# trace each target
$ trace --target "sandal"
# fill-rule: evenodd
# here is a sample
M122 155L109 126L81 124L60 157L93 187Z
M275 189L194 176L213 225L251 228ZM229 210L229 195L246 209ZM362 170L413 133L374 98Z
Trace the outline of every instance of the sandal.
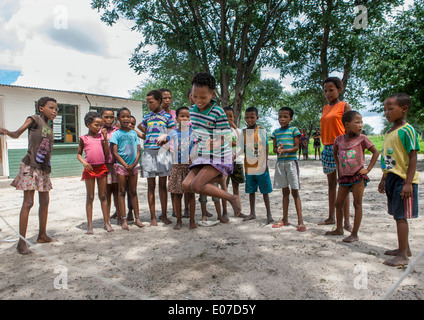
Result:
M283 221L279 221L278 223L272 225L272 228L279 228L285 226L284 222Z
M302 232L306 231L306 226L297 226L297 231Z

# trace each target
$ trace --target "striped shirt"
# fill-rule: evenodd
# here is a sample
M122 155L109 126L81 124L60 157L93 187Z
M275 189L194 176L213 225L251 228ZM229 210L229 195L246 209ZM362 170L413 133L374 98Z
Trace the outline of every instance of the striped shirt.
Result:
M211 163L219 163L232 164L232 153L229 142L232 142L232 132L226 115L222 107L218 106L214 100L211 100L212 106L206 110L201 112L196 104L190 107L190 119L193 131L193 138L195 138L198 143L198 156L207 160ZM218 144L222 136L224 136L224 142L221 147L216 147L210 150L209 139L214 139Z
M157 139L160 135L168 133L168 129L172 129L175 125L171 114L167 113L163 110L157 113L151 112L144 117L142 121L142 126L146 128L146 137L144 145L144 148L155 149L159 149L160 147L156 145Z
M271 138L276 140L276 144L275 146L277 149L280 143L285 149L289 149L294 147L294 138L301 135L299 131L296 127L290 126L284 129L280 128L273 131ZM297 152L293 152L291 153L284 153L280 155L277 155L277 161L297 160Z

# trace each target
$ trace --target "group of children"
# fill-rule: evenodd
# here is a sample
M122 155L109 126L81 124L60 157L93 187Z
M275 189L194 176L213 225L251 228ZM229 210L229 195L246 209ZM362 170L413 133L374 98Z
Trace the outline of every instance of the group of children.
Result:
M297 231L305 231L300 196L299 168L297 158L301 133L296 127L290 125L294 115L292 108L282 107L278 113L279 128L272 132L273 150L277 155L273 185L268 166L269 145L266 130L257 125L258 111L255 107L246 108L244 119L247 127L241 131L234 123L234 111L230 108L220 108L214 99L216 86L215 79L207 73L200 73L194 76L189 96L191 107L182 107L175 111L169 109L172 96L169 90L154 90L147 93L146 100L150 112L145 115L138 127L141 133L135 131L135 119L127 108L118 109L115 120L114 110L104 109L101 114L94 112L87 113L84 120L89 132L80 137L77 159L85 166L81 179L85 181L87 193L86 208L88 224L87 234L93 232L92 222L94 193L96 180L106 231L113 231L110 220L111 199L113 195L117 209L117 219L123 229L128 229L125 202L126 195L135 217L135 224L141 228L137 188L138 174L147 179L151 225L156 226L155 199L156 177L159 177L159 193L163 223L171 224L167 214L167 193L171 192L172 206L177 218L175 229L182 229L182 201L185 195L190 229L196 228L194 216L195 210L195 193L202 195L204 204L208 195L217 203L218 220L224 223L228 222L227 202L232 206L235 216L247 221L256 218L255 193L259 190L263 196L268 223L273 223L269 195L274 189L282 189L283 201L283 218L271 227L276 228L290 225L288 218L289 198L291 192L297 215ZM418 216L417 182L419 177L416 172L418 144L417 132L406 122L406 115L411 105L409 97L400 93L387 98L384 103L384 115L394 125L385 136L381 157L383 176L378 188L379 192L387 194L389 212L396 219L400 248L385 253L396 257L386 262L390 265L406 264L410 255L407 219ZM50 157L53 144L53 133L47 123L57 116L57 102L51 98L41 98L37 106L39 114L29 117L15 133L0 128L0 133L17 139L25 130L29 129L29 142L28 153L22 161L18 175L11 185L24 192L24 201L21 211L18 251L23 254L31 252L24 241L29 211L33 203L34 191L40 191L40 227L39 242L54 241L45 234L48 203L48 193L51 188L50 176ZM358 241L358 231L362 216L362 198L365 187L369 179L367 175L376 163L379 153L374 145L362 132L362 117L357 111L343 112L342 121L346 133L337 137L332 145L339 186L335 203L337 224L335 230L325 233L329 235L343 235L343 208L351 191L353 195L355 215L351 235L343 240L349 242ZM240 183L245 183L245 192L249 194L250 212L248 216L242 212L239 190ZM373 155L366 169L364 152L367 148ZM232 181L233 193L228 193L228 185ZM144 139L144 148L142 153L140 139ZM222 201L223 212L220 209L218 200ZM244 163L239 159L244 154Z

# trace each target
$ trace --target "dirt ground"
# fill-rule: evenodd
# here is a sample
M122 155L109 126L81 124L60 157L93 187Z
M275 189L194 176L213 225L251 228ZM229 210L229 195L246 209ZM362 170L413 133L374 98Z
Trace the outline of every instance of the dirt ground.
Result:
M95 224L94 235L86 235L85 188L79 177L53 179L53 189L50 194L50 207L48 225L48 235L58 238L58 242L47 244L35 244L33 255L21 256L16 252L16 244L19 212L22 201L22 193L10 187L1 188L0 215L10 226L0 219L0 300L28 299L33 300L100 300L104 299L207 300L380 300L402 275L405 269L385 266L382 262L386 259L384 251L398 247L395 222L386 212L386 197L376 191L382 173L378 164L370 174L371 181L365 191L363 202L363 218L358 242L342 243L343 236L330 237L323 235L334 227L317 225L328 216L326 176L322 173L320 161L299 161L301 178L301 198L306 232L296 231L297 219L292 199L290 203L289 219L293 226L276 229L266 222L265 207L260 193L256 195L257 220L245 222L230 215L230 223L189 230L188 219L183 219L183 227L180 231L173 230L176 218L171 218L173 225L149 226L146 179L139 179L139 198L142 222L147 226L141 229L132 224L129 231L124 231L112 220L115 231L109 234L104 230L99 201L95 202L94 212ZM411 273L394 292L390 299L407 300L424 300L424 258L419 260ZM423 208L424 204L423 187L419 191L419 218L409 221L412 256L410 262L424 247ZM274 190L270 197L274 221L282 217L282 201L281 190ZM31 212L27 235L29 241L36 243L38 228L37 203ZM242 202L245 213L249 213L249 199L241 185ZM420 182L424 182L424 160L419 158ZM208 210L215 214L211 221L216 219L213 203L208 201ZM200 206L196 206L196 221L201 219ZM160 212L159 200L156 195L156 211ZM275 172L270 164L271 178ZM169 196L168 214L171 209Z

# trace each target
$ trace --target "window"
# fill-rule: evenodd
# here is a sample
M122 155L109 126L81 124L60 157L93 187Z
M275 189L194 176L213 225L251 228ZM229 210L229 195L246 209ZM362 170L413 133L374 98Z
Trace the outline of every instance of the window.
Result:
M54 142L67 144L68 143L77 143L78 125L78 105L62 104L58 103L58 112L57 116L50 125L52 127L54 134Z

